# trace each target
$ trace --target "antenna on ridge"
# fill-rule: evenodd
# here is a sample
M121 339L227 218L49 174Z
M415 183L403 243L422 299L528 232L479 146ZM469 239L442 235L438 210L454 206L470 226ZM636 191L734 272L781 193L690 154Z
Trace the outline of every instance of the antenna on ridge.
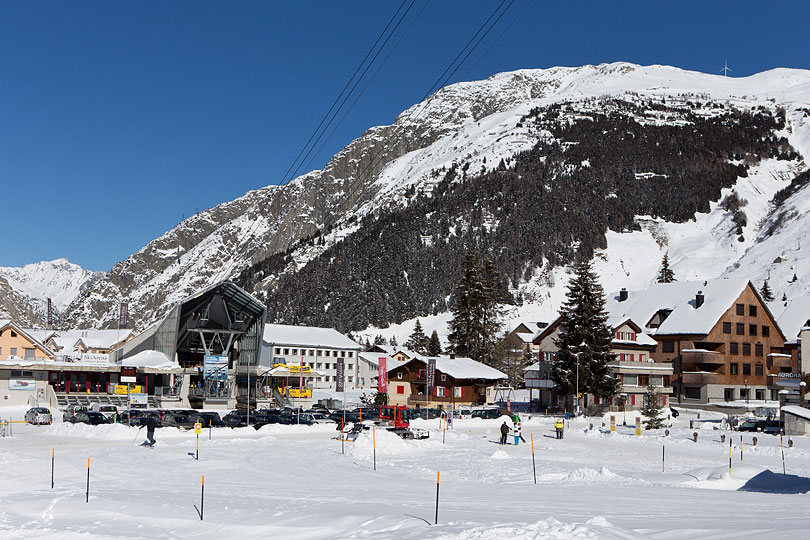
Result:
M727 77L728 73L728 72L733 71L732 69L728 67L727 62L728 61L724 61L724 67L719 71L723 72L725 77Z

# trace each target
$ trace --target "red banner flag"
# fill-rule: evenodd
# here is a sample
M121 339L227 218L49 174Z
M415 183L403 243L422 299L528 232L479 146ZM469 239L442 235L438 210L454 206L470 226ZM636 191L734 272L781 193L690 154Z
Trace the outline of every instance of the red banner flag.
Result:
M378 357L378 393L387 393L388 378L387 377L387 357Z

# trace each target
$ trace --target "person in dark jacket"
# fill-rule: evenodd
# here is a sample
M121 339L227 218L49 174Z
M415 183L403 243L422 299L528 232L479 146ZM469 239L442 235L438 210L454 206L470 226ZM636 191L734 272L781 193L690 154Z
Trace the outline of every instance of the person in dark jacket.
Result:
M154 433L156 425L156 419L153 415L149 415L146 420L147 434L147 438L149 442L149 446L153 446L156 441L154 437Z
M501 437L500 440L500 444L503 445L507 443L507 437L509 432L509 428L505 420L500 428Z

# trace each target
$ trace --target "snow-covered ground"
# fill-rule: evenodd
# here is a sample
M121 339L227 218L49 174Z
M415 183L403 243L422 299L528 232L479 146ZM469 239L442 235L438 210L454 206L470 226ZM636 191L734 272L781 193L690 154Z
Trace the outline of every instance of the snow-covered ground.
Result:
M810 440L796 436L793 448L785 448L787 475L783 475L778 436L759 435L759 446L752 446L752 434L743 434L744 463L740 461L740 434L713 429L718 423L700 422L696 444L687 423L695 417L683 412L666 438L663 431L636 437L631 428L619 425L615 434L600 432L601 419L572 421L563 440L555 440L551 418L538 417L523 421L525 440L534 440L538 484L533 483L531 444L501 447L496 443L500 420L456 420L443 445L438 420L416 422L418 427L432 429L426 441L404 441L386 432L376 432L376 472L370 432L342 450L331 426L267 426L261 429L221 429L201 435L199 461L194 458L195 435L172 428L158 429L156 448L138 448L144 433L121 425L94 426L55 424L51 426L14 425L14 436L0 439L3 478L0 493L0 538L242 538L345 539L354 538L499 540L505 538L620 538L624 539L747 538L810 538L806 517L810 486ZM434 525L437 471L441 479L438 525ZM204 521L198 515L202 475L205 479ZM732 439L732 474L728 475L729 443L720 443L721 433ZM50 488L51 448L55 448L55 488ZM91 465L89 503L84 502L88 457ZM666 462L662 472L662 451L665 446Z

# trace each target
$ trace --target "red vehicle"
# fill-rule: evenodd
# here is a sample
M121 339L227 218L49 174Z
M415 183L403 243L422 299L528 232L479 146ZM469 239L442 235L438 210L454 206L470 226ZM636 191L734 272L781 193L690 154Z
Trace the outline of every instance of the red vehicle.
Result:
M426 430L411 428L409 423L410 419L409 410L404 406L381 406L379 410L379 416L375 423L377 425L383 427L404 439L424 439L429 437L429 432Z

